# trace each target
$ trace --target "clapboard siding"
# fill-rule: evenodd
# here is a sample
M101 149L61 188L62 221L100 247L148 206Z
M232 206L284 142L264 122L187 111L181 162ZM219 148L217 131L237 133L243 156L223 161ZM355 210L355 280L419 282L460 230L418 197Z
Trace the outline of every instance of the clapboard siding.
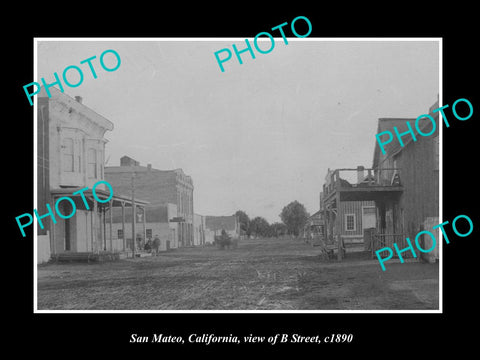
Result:
M436 140L434 135L427 137L422 137L406 146L396 157L397 163L401 169L401 179L404 190L399 202L400 208L404 215L404 230L408 237L414 237L423 227L423 223L428 217L439 217L439 173L436 167L435 152Z
M375 206L375 203L372 201L342 201L341 204L339 214L341 221L341 235L354 235L363 236L362 217L362 206ZM355 230L353 231L347 230L346 217L347 214L355 214Z

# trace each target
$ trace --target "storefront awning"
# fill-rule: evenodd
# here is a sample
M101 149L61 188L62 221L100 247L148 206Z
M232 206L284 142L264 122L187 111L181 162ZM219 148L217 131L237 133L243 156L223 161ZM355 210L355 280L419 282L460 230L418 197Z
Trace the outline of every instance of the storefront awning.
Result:
M61 197L69 197L74 201L77 208L87 210L83 199L84 196L91 210L93 207L93 201L95 201L92 189L89 189L77 194L72 195L83 188L77 187L74 188L63 188L51 190L51 196L57 199ZM131 207L133 203L131 196L128 196L120 194L113 194L111 201L111 207L120 207L122 206ZM103 201L109 198L111 194L107 191L99 189L95 189L95 196ZM134 201L136 206L143 207L151 203L145 200L135 198ZM110 201L104 203L97 201L99 207L109 206Z

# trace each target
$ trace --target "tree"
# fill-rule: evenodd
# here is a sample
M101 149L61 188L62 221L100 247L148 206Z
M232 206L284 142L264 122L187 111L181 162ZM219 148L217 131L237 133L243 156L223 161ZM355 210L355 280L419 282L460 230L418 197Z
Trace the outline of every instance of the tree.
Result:
M238 217L240 226L241 234L244 234L248 236L250 235L250 220L248 216L244 211L240 210L239 210L234 214Z
M276 237L278 237L286 234L287 232L287 228L285 224L284 223L276 222L270 225L270 235Z
M250 229L251 233L256 235L257 236L267 237L269 232L269 228L270 226L266 219L262 217L256 217L250 221Z
M282 221L286 226L289 233L298 236L301 230L307 222L309 215L304 206L304 205L295 200L283 208L280 217Z

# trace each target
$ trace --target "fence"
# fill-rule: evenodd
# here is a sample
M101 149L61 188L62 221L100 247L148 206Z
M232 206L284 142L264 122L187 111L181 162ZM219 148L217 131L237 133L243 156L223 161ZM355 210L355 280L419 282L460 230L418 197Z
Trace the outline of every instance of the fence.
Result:
M398 255L394 248L394 243L396 243L398 248L401 250L409 246L405 239L407 235L403 234L373 234L373 239L371 248L372 250L372 258L377 258L376 252L377 250L388 247L393 250L393 257L398 259ZM406 251L401 254L403 258L413 258L411 251ZM389 255L389 253L379 252L380 256L385 257Z

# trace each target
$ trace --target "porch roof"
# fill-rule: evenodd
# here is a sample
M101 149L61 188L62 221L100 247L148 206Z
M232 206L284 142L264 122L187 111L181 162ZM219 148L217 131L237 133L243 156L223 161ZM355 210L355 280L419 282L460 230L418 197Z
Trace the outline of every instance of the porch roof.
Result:
M58 197L62 196L75 197L81 197L81 194L72 195L73 193L78 191L82 189L81 187L76 187L74 188L66 188L54 189L50 191L53 196ZM117 207L122 206L122 202L126 206L132 206L132 197L120 194L112 194L112 206ZM95 193L98 198L104 200L110 197L110 192L99 189L95 189ZM135 205L140 206L145 206L151 203L150 202L142 199L134 198ZM93 199L93 193L92 189L88 189L83 192L86 198ZM105 206L109 203L101 203L98 205Z
M393 186L371 185L373 186L365 187L340 188L336 190L340 192L340 201L367 201L369 200L376 201L389 198L390 197L394 198L399 195L404 191L403 186Z

